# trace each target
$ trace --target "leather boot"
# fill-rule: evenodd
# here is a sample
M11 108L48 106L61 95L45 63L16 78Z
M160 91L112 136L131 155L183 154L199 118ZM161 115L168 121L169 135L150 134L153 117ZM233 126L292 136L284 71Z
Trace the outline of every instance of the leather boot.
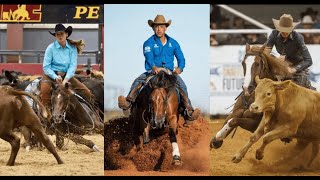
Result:
M188 97L181 88L182 87L178 87L180 93L181 99L182 102L185 108L184 117L186 122L187 121L192 121L198 119L199 116L201 112L200 113L200 109L196 108L195 111L193 108L189 103Z
M41 81L40 84L40 89L41 93L40 94L41 102L50 113L51 111L51 94L52 82L48 81Z
M125 98L124 96L119 96L118 99L118 104L119 108L120 108L124 110L128 110L131 106L132 104L135 100L143 84L144 83L141 83L136 86L138 87L136 87L130 91L129 95Z

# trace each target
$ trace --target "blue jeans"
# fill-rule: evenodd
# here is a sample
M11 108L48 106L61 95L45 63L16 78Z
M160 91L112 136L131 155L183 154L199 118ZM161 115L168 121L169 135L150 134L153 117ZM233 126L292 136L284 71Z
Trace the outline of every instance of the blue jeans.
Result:
M135 79L131 86L129 94L130 94L131 91L135 88L141 83L144 83L145 82L147 78L150 73L151 72L145 72L143 73L142 73L139 77ZM180 86L180 87L184 92L187 97L188 97L189 104L192 108L192 105L188 95L187 89L186 85L182 79L179 75L176 75L177 79L177 85Z

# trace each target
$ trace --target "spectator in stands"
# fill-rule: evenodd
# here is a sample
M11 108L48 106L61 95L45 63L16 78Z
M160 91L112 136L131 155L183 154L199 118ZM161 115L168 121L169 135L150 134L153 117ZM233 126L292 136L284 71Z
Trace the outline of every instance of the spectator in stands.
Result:
M304 17L308 15L311 16L312 20L314 23L313 27L319 29L320 27L320 19L318 15L318 11L313 10L313 9L314 8L310 7L305 10L307 11L300 13L302 14L300 14L302 21Z
M93 96L88 88L78 80L74 76L77 65L77 57L82 51L84 44L82 40L77 41L69 39L69 38L72 33L72 27L70 26L66 28L63 24L57 24L53 33L49 31L49 33L55 37L55 41L48 46L45 52L44 56L43 65L43 69L44 73L40 85L40 93L41 101L46 108L50 111L51 105L51 93L54 80L55 81L64 85L68 82L70 82L73 88L79 90L81 94L88 102L92 102Z
M305 15L302 20L301 23L302 28L305 29L312 29L314 24L314 21L313 21L311 16L309 15ZM313 44L313 34L311 33L303 33L302 35L304 36L304 40L306 44Z
M288 71L292 73L294 77L292 80L296 83L307 88L316 89L312 87L308 77L309 76L308 69L312 64L312 59L307 47L305 44L303 36L295 31L294 32L294 28L300 23L293 22L293 17L289 14L283 14L279 20L272 19L276 30L273 30L268 39L266 45L270 53L274 45L277 51L281 56L283 60L289 61L293 65L290 67L288 67Z
M313 44L320 44L320 34L317 34L317 33L313 35Z
M217 24L220 24L222 20L222 17L220 7L216 5L213 5L211 4L210 22L210 28L212 29L216 29Z
M264 37L258 34L245 34L246 42L246 43L251 44L264 44L264 43L266 40L267 39L263 38Z

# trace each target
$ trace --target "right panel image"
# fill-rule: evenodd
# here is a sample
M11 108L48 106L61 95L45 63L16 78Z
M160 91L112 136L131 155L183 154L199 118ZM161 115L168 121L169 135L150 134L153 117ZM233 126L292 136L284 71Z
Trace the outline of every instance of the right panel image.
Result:
M320 20L318 14L320 5L232 5L210 4L210 48L209 52L210 80L210 126L211 130L210 155L211 166L209 175L319 175L318 170L320 166L319 156L320 124L319 114L320 56L319 51L320 45Z
M104 11L105 23L104 39L105 59L105 127L105 156L104 167L106 176L123 175L154 175L158 176L179 175L209 175L210 162L209 153L210 134L209 127L209 74L208 61L209 43L208 39L209 35L209 4L205 5L166 5L162 4L154 5L105 5Z

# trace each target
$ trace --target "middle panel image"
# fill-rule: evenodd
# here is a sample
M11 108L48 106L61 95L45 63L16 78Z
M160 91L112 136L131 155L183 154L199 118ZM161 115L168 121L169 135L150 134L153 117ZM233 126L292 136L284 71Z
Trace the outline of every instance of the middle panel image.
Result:
M104 67L106 79L105 94L105 175L209 175L209 145L210 140L208 119L207 115L209 110L209 69L208 65L209 43L209 5L105 5L104 10L105 26L104 35L105 63Z

